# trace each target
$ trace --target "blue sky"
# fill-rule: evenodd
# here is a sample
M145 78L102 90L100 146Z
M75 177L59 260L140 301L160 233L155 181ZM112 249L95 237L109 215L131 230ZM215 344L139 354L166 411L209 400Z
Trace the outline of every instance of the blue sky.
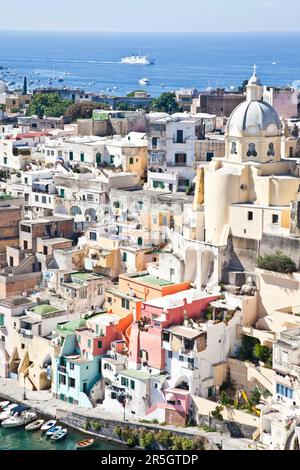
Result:
M182 32L189 31L197 32L214 31L299 31L300 0L290 0L285 3L280 0L104 0L51 0L47 2L41 2L37 0L15 0L11 2L1 0L0 30L16 30L93 31L167 32L174 31Z

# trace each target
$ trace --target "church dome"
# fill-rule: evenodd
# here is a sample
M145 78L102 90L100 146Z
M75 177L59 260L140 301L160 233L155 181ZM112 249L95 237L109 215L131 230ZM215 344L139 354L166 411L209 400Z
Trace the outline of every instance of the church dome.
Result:
M260 132L265 131L270 131L271 134L278 134L281 129L281 122L278 113L272 106L265 102L252 100L253 101L246 101L242 103L234 110L229 119L227 126L227 131L230 135L231 130L237 129L241 132L247 132L251 133L256 130Z

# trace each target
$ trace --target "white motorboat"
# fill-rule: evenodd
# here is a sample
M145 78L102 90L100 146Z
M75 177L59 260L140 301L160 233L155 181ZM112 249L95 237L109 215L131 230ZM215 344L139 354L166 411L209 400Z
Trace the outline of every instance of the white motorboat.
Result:
M7 406L8 406L10 402L8 401L3 401L1 402L0 403L0 410L3 411L4 411Z
M154 60L152 58L148 56L133 55L131 56L125 57L121 59L121 63L135 65L150 65L154 64Z
M140 80L139 79L139 83L142 85L148 86L147 85L149 84L149 80L148 78L144 78Z
M52 428L56 425L57 421L55 420L50 420L46 422L46 423L42 425L41 430L43 432L49 431Z
M6 407L3 412L0 413L0 422L5 420L12 416L13 412L14 409L17 408L18 405L14 404L11 404Z
M20 427L29 423L36 420L37 416L38 415L34 412L30 411L24 411L19 415L15 416L15 415L10 417L2 422L2 426L5 428L11 428Z

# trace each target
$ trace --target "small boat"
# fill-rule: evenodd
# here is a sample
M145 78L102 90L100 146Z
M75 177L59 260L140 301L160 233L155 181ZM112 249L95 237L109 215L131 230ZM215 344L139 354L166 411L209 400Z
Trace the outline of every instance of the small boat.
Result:
M60 83L64 81L64 80L61 76L58 80L59 83L60 81Z
M139 83L142 85L148 85L149 83L149 79L148 78L144 78L140 80L139 79Z
M37 420L25 426L25 430L28 431L34 431L40 429L44 422L44 420L40 419L41 420Z
M47 438L48 437L51 437L56 433L62 429L62 426L53 426L53 427L49 429L46 433Z
M44 424L42 425L41 430L41 431L45 432L43 431L48 431L56 425L57 421L55 420L50 420L48 421Z
M50 437L52 441L59 441L65 438L67 434L67 428L61 428L60 430L55 433Z
M8 401L3 401L1 402L0 403L0 410L3 411L4 411L7 406L8 406L10 402Z
M163 83L162 82L161 87L165 87L165 84Z
M90 439L88 439L80 441L76 443L76 449L80 450L83 449L91 447L94 443L96 441L92 438Z

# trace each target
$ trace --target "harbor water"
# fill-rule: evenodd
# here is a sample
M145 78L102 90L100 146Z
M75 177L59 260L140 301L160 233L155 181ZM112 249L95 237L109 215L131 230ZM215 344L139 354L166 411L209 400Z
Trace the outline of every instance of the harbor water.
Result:
M0 426L0 451L3 450L76 450L76 442L86 439L91 438L92 436L69 429L67 436L64 440L54 443L40 431L28 432L23 428L4 428ZM119 444L105 440L95 439L94 444L89 448L83 451L94 450L121 450L127 449Z

